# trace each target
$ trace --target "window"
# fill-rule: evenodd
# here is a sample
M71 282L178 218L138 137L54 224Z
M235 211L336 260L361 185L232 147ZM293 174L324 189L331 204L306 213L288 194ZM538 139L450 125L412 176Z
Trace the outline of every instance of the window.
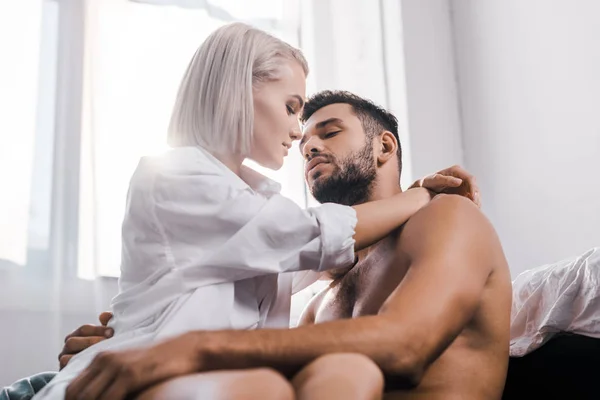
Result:
M80 198L87 198L80 208L79 276L90 279L97 275L114 276L119 275L120 253L120 230L129 179L142 155L160 152L166 148L165 137L172 107L181 78L193 54L205 38L218 27L235 19L249 21L293 43L297 41L289 24L283 31L283 1L265 0L258 2L220 1L220 9L210 3L205 7L196 8L158 5L168 3L188 6L203 2L141 1L98 7L94 15L94 25L88 39L89 51L86 68L89 96L87 127L84 131L82 154L82 174L87 175L80 187ZM259 168L262 172L282 183L283 193L302 205L306 204L300 157L297 151L282 170L275 173Z
M0 42L11 62L0 64L0 108L12 111L0 113L0 134L5 145L0 148L0 178L11 194L0 199L0 260L60 275L90 279L100 276L118 276L120 263L120 233L129 179L141 155L164 151L168 121L180 80L194 52L208 34L225 23L240 20L255 25L295 45L298 41L298 2L278 0L243 1L149 0L95 0L86 2L70 1L33 0L25 2L3 2L0 6ZM304 207L307 202L299 152L292 151L283 169L275 172L251 166L282 183L282 192Z
M0 200L0 266L23 266L30 262L42 262L48 260L54 133L54 109L56 62L56 31L58 16L56 3L33 1L0 3L0 48L4 49L0 67L0 148L0 177L4 190Z

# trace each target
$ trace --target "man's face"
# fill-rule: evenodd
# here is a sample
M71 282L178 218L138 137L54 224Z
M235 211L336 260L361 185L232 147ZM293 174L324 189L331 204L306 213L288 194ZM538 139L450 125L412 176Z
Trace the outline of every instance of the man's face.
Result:
M374 157L372 139L367 138L360 119L355 115L350 105L341 103L326 106L318 110L307 120L303 130L303 135L300 145L300 149L306 161L305 168L305 178L314 197L321 203L330 202L347 205L353 205L367 201L377 173L376 163Z

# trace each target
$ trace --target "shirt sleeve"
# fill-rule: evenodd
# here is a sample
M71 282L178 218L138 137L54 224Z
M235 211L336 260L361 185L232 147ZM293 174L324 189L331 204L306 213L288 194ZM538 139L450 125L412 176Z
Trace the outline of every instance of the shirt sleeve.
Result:
M319 280L323 275L324 273L310 270L302 271L293 273L292 288L292 294L295 294L305 289Z
M354 261L354 229L356 225L356 214L353 208L330 203L304 211L292 201L278 194L266 197L248 188L228 184L227 177L217 173L177 172L162 173L156 177L153 193L156 224L163 237L163 243L171 261L173 268L183 270L190 278L201 274L205 284L211 284L245 279L260 275L305 270L323 271L348 266Z

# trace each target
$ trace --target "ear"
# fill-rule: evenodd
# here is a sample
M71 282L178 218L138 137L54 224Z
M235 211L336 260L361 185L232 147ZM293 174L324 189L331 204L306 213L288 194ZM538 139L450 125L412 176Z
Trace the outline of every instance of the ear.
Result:
M377 159L378 165L382 165L391 159L395 158L398 147L398 144L396 139L392 133L388 131L384 131L383 133L379 135L377 142L378 142L379 151L377 155Z

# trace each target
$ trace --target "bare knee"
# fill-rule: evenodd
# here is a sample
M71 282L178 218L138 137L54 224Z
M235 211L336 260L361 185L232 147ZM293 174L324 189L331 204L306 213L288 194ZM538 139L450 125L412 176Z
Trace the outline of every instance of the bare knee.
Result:
M225 371L195 374L176 378L155 386L139 395L135 400L161 400L165 399L176 400L197 400L209 398L215 400L240 400L253 399L276 400L294 400L294 391L292 386L285 377L274 370L266 368L235 371Z
M376 398L382 394L384 383L383 374L378 366L369 358L361 354L349 353L335 353L323 356L314 361L307 366L295 376L292 382L296 391L305 391L315 389L324 385L329 386L339 384L347 385L353 392L357 394L356 398Z
M275 370L268 368L261 368L253 370L247 374L240 386L236 390L235 396L231 399L253 399L276 400L293 400L295 397L292 385L285 377ZM243 389L245 385L247 389Z

